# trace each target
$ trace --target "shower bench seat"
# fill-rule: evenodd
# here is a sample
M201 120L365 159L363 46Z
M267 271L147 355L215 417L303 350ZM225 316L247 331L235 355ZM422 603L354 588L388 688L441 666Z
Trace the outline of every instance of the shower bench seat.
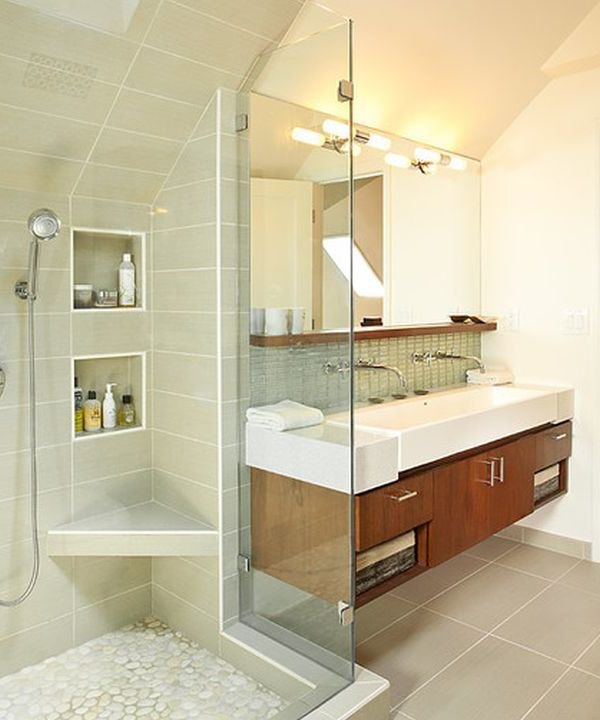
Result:
M200 521L181 514L155 502L146 502L134 506L122 508L109 513L93 516L62 525L48 531L47 550L49 556L210 556L218 554L218 535L216 529Z

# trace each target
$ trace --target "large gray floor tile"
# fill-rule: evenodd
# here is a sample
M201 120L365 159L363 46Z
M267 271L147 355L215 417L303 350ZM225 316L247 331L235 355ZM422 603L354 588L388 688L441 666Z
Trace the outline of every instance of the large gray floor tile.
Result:
M600 563L593 563L589 561L581 561L559 581L563 584L565 584L600 595Z
M518 543L501 537L493 536L464 552L467 555L480 558L484 560L491 561L495 560L512 549L517 547Z
M519 720L523 715L543 693L547 691L564 670L563 665L494 638L486 638L440 674L399 708L417 720Z
M600 600L593 595L568 586L554 585L494 631L496 635L513 641L565 662L572 663L600 633Z
M600 680L576 670L570 670L542 700L527 717L527 720L597 720L600 716Z
M358 609L356 616L356 642L360 643L401 618L416 607L416 605L394 596L388 593L372 601L366 605Z
M555 580L579 563L579 559L550 551L525 545L520 545L496 561L503 566L537 575L549 580Z
M419 604L423 604L451 586L485 566L486 561L462 554L437 567L431 569L394 589L391 594L409 601Z
M576 667L586 670L600 676L600 637L594 643L578 661L574 663Z
M357 659L360 664L389 680L391 684L392 706L397 704L410 693L431 677L482 637L482 633L424 610L418 610L392 625L387 629L359 646Z
M435 611L485 630L491 630L550 584L546 581L496 565L490 565L426 605Z

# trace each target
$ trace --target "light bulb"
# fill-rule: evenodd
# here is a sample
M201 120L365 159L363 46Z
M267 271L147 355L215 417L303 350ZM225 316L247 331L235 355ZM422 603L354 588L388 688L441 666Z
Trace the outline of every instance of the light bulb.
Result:
M414 152L414 156L416 160L422 163L434 163L436 164L441 162L442 156L440 152L429 148L417 147Z
M388 138L377 134L371 133L367 142L367 146L385 152L389 151L391 144L391 140Z
M300 127L295 127L292 131L291 136L293 140L306 144L319 147L325 143L326 139L322 133L304 128Z
M398 154L394 153L387 153L384 158L384 162L389 165L403 169L407 169L411 167L412 163L411 159L403 155Z
M322 127L323 131L328 134L336 137L345 139L349 139L349 125L341 121L336 120L332 119L328 119L323 122Z
M451 169L459 171L463 171L467 169L467 160L464 158L456 156L452 156L449 165Z

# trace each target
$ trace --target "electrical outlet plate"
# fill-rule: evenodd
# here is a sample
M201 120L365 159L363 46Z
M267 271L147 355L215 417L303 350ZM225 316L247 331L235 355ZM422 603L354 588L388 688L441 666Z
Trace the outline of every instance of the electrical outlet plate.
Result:
M561 320L563 332L566 334L574 335L579 334L589 334L589 312L587 308L568 308L563 311Z

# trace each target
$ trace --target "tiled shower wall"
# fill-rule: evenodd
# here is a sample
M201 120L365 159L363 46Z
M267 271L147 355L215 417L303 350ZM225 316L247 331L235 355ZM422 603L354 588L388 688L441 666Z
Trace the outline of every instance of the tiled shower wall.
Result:
M251 347L251 405L272 403L287 398L328 411L348 408L348 373L327 374L323 368L328 362L334 365L348 361L348 342L273 348ZM460 360L436 361L429 367L424 364L412 364L411 357L413 353L439 350L480 357L482 336L478 333L457 333L356 341L355 359L372 360L398 368L406 375L410 390L431 389L454 385L465 381L465 371L475 366L472 362ZM356 402L364 402L373 397L385 398L399 391L397 379L391 372L364 370L356 373L355 396Z
M42 562L40 581L31 599L16 609L0 609L0 676L140 617L150 609L151 562L144 558L48 558L45 550L47 529L70 520L147 500L151 492L149 431L72 441L72 415L71 358L75 355L107 354L149 350L150 333L147 313L120 314L71 313L70 260L70 227L109 228L145 232L150 230L150 207L130 203L4 188L0 192L0 364L7 373L7 389L0 403L0 583L2 597L19 593L25 585L31 568L29 505L29 453L27 377L26 305L12 294L15 281L25 278L29 238L26 223L30 211L42 206L52 207L64 221L61 234L42 248L39 299L36 303L38 391L41 554Z

